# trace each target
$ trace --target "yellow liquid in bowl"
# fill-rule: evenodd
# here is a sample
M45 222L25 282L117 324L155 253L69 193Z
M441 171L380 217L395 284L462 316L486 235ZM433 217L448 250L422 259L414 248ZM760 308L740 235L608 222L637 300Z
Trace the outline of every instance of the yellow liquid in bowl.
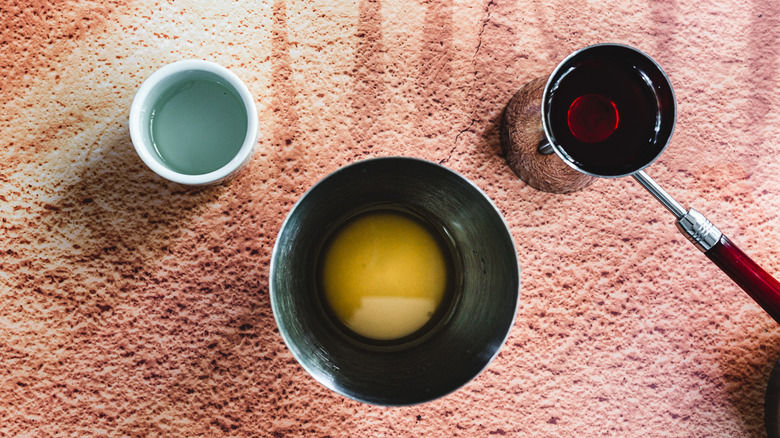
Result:
M396 211L381 210L368 212L350 220L337 230L324 252L321 267L321 280L325 301L337 318L347 327L359 335L376 340L392 340L407 336L422 328L432 317L444 299L448 281L448 266L444 251L435 237L422 223L408 215Z

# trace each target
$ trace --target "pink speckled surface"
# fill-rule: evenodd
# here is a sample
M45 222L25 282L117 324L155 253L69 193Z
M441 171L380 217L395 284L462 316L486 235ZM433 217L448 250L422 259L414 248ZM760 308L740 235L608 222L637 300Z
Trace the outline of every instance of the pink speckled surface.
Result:
M769 272L780 274L780 5L770 0L651 0L639 3L562 0L475 1L279 0L260 2L48 1L3 2L0 10L0 436L434 436L646 437L763 436L763 393L772 366L780 355L780 328L674 229L672 217L631 179L601 180L580 192L560 196L536 191L516 178L500 154L497 123L508 100L525 82L548 73L568 53L587 44L609 41L634 45L656 58L669 75L677 93L679 117L672 145L647 172L684 204L703 212ZM292 359L275 327L268 297L268 265L275 236L292 205L309 186L340 166L364 157L406 155L440 162L470 178L493 199L512 229L522 270L522 300L508 342L487 371L459 391L426 405L384 409L347 400L321 387ZM132 96L145 77L165 63L187 58L209 59L230 68L245 81L256 98L262 132L256 158L239 177L221 186L193 192L161 180L145 167L132 149L126 122Z

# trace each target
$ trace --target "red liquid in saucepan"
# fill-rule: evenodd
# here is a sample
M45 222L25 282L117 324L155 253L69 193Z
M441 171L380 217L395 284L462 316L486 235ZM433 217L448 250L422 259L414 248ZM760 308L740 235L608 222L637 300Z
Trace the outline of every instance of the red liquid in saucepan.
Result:
M590 58L575 64L562 75L551 88L548 99L548 119L554 141L559 145L576 165L589 172L601 175L618 175L635 166L640 167L646 158L646 151L654 149L658 137L660 117L658 100L648 78L638 66L629 64L624 60Z

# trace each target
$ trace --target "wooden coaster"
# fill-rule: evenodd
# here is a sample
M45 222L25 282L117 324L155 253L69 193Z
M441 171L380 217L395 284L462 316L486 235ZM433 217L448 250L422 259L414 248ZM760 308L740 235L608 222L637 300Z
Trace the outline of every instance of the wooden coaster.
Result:
M557 154L544 155L538 152L539 143L546 141L542 126L541 115L541 100L547 77L542 77L531 81L518 91L509 101L502 117L500 128L500 141L502 150L509 165L516 175L530 186L538 190L554 193L567 193L580 190L592 184L596 178L582 173L570 167Z

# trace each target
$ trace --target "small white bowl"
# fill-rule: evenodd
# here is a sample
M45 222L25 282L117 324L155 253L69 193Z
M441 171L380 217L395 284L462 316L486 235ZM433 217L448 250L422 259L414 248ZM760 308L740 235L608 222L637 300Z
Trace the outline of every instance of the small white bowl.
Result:
M257 111L254 100L245 83L233 73L224 67L212 62L200 60L185 60L169 64L156 71L141 84L132 102L129 119L129 131L135 150L147 166L157 174L171 181L187 185L210 185L223 182L233 177L247 165L253 156L259 136ZM246 112L247 126L243 142L236 155L225 165L213 171L202 174L187 174L175 171L168 166L157 153L151 136L150 121L155 104L172 88L189 79L212 79L231 88L243 103Z

